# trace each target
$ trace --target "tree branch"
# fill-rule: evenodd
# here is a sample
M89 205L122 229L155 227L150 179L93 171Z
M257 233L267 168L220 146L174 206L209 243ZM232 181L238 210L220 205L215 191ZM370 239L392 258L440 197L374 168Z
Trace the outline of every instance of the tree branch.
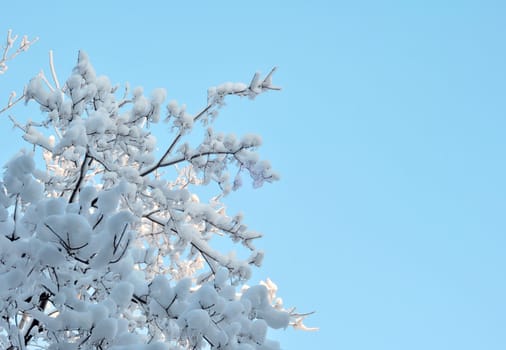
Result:
M84 179L85 177L88 166L88 160L90 159L89 154L87 151L86 153L81 166L80 171L79 177L69 199L69 203L73 203Z
M151 167L140 173L140 176L144 177L154 171L163 166L161 165L166 158L172 151L183 135L184 134L180 131L176 137L174 139L165 152L155 165ZM209 104L202 110L198 113L196 115L193 119L193 123L197 121L215 105L213 104Z
M26 97L25 96L23 93L23 95L14 100L10 99L9 100L7 106L1 109L0 110L0 114L11 108Z

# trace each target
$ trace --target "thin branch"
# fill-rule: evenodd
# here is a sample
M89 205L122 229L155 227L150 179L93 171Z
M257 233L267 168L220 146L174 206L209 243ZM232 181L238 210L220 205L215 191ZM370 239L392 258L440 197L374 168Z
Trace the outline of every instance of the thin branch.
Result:
M141 173L140 176L145 176L156 170L161 167L164 167L161 165L166 158L172 151L183 135L182 131L180 131L163 155L155 165L149 168ZM197 113L193 119L193 123L197 121L215 105L213 104L209 104L202 110L198 113Z
M165 167L183 161L184 159L175 162L167 163L163 163L167 157L172 151L175 146L179 141L183 135L183 131L180 131L168 148L161 158L159 159L157 163L144 171L139 175L145 176L162 167ZM281 88L270 85L271 78L276 69L275 66L259 86L265 90L279 90ZM208 104L205 108L195 115L193 122L197 121L201 118L212 108L216 105L216 101ZM250 90L253 91L254 87L253 85L258 85L259 75L255 74L250 85L247 89L241 91L237 91L231 94L241 95Z
M78 180L75 186L69 199L69 203L73 203L84 179L85 177L88 166L88 161L90 158L88 152L87 152L82 163Z
M7 106L1 109L0 110L0 114L11 108L19 102L23 100L25 97L24 93L23 95L14 100L13 102L11 98L10 98L8 103Z
M60 90L60 86L59 81L57 77L53 59L53 51L51 50L49 50L49 63L53 80L54 80L56 88Z
M199 251L206 262L210 268L213 275L216 275L216 267L211 263L211 259L210 261L209 258L213 258L207 254L203 252L196 246L195 246L192 241L192 246L198 250L200 250ZM213 260L215 261L214 258Z
M3 74L8 68L6 62L13 59L22 52L27 51L31 45L38 41L38 37L30 41L26 35L22 37L21 43L15 52L9 56L9 51L14 47L14 43L18 40L18 35L12 36L12 31L10 28L7 33L6 45L3 49L3 53L0 59L0 74Z
M164 160L171 152L177 143L181 138L183 136L181 132L176 137L163 155L155 165L150 168L149 168L141 173L139 175L143 177L158 169L161 165Z
M28 343L33 337L31 333L32 329L40 324L39 320L34 318L31 323L26 332L24 336L24 346L28 345ZM39 306L38 306L41 311L44 311L49 301L50 295L49 293L43 292L41 294L39 298Z
M70 247L60 235L51 227L46 223L44 225L58 238L61 245L68 251L70 251Z
M180 163L184 161L190 161L200 157L216 155L234 155L245 148L242 147L237 150L233 151L211 151L199 153L187 158L185 157L181 157L159 165L159 168L165 167L173 165Z
M118 262L122 259L126 252L130 243L130 239L127 240L127 241L124 249L118 258L115 259L110 261L109 263L112 264L114 264Z
M99 225L102 220L103 220L104 216L105 215L101 214L95 224L93 225L92 230L95 230L98 225Z
M115 234L113 241L113 255L116 253L117 249L122 241L125 234L126 230L128 226L128 222L127 224L125 224L120 236L117 242L116 239L117 236Z
M137 303L144 304L144 305L147 304L147 301L143 300L138 296L134 294L133 293L132 300L133 301Z
M91 149L90 152L88 152L88 156L102 165L106 171L107 170L108 172L112 172L114 171L110 168L108 166L105 162L105 160L103 160L99 159L96 155L91 154Z
M54 93L55 89L51 84L45 75L43 70L41 70L38 75L45 83L52 93L53 91ZM43 105L40 101L36 101L40 103L39 104ZM46 105L45 107L47 107Z

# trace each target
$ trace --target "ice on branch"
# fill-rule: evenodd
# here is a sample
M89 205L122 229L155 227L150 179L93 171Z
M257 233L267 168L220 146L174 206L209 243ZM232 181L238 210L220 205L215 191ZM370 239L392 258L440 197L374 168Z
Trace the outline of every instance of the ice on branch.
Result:
M229 215L220 201L229 191L238 189L247 176L256 187L279 178L268 162L260 158L256 150L261 144L260 137L253 135L238 136L217 132L209 125L227 95L255 97L268 90L278 90L272 83L273 70L263 79L256 73L250 84L226 83L209 90L208 104L195 114L175 101L162 106L168 96L165 90L159 88L146 97L142 88L129 89L119 98L108 77L97 75L86 54L80 51L77 65L61 87L53 71L55 86L50 87L40 75L29 82L24 95L26 102L38 104L44 118L22 124L12 117L14 124L34 152L21 151L7 163L0 188L0 349L113 349L118 350L205 349L279 349L279 344L268 339L268 328L303 327L301 315L283 307L281 300L275 296L277 288L272 281L250 287L246 286L252 269L261 265L264 253L255 244L261 234L248 228L241 215ZM148 126L161 120L170 122L166 137L158 143ZM204 139L193 145L185 136L203 125L199 120L207 124ZM208 185L217 192L210 202L199 199L199 186ZM230 251L219 251L220 240L228 240L235 248ZM37 169L34 157L41 153L46 163L45 169ZM168 169L175 169L176 178L170 178Z

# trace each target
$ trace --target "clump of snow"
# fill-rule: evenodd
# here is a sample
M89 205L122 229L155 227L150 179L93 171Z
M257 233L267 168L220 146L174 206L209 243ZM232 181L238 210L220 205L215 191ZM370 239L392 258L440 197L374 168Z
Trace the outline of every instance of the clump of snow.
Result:
M184 319L187 325L190 329L198 331L202 333L206 331L210 324L210 319L208 314L205 310L199 309L194 309L189 311L184 315Z
M47 106L48 98L49 98L49 94L45 88L43 80L41 76L37 76L30 80L30 81L26 88L25 93L25 98L26 102L33 99L42 106Z
M63 255L60 250L57 249L55 245L48 242L49 243L44 243L39 252L39 257L40 261L43 266L49 266L56 267L61 265L65 261L65 257Z
M124 308L128 306L131 301L133 294L134 289L132 284L126 281L122 281L115 285L112 290L110 295L113 300L119 307Z
M264 319L269 326L274 329L285 328L289 325L290 319L290 315L286 312L274 309L269 302L268 291L266 287L262 285L258 285L249 288L244 291L242 298L248 300L251 304L251 308L256 311L257 318Z
M112 341L116 335L117 331L117 320L113 318L108 318L100 319L94 327L92 331L90 340L92 343L97 342L97 343L104 340Z
M118 206L121 193L117 187L112 189L100 192L98 195L98 200L97 205L100 211L105 215L111 214L116 210Z

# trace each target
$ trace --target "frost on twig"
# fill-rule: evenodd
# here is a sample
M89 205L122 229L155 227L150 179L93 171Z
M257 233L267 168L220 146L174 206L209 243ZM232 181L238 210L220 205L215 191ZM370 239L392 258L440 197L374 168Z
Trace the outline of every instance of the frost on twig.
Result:
M208 104L195 113L174 101L163 107L167 95L164 89L156 89L146 97L142 88L126 89L124 95L116 96L117 89L107 77L96 74L86 54L80 51L77 65L62 87L53 72L54 87L41 75L36 76L27 85L23 98L39 106L44 117L40 120L21 123L12 118L13 126L22 131L24 140L42 152L47 167L41 171L35 167L34 153L22 151L7 164L0 188L0 327L0 348L33 349L37 348L94 350L99 349L129 350L182 349L279 349L279 344L267 338L267 330L290 327L304 329L302 322L305 316L283 306L282 300L276 296L277 286L270 280L258 285L246 286L254 268L261 265L265 253L255 245L261 234L247 227L241 214L229 214L221 201L228 192L240 188L244 177L249 177L254 187L278 180L278 176L267 161L260 158L256 150L261 144L261 138L255 135L236 136L215 131L211 126L212 118L205 119L222 106L224 97L232 95L255 97L262 92L279 89L272 85L272 71L262 80L257 73L249 85L239 83L219 85L209 97ZM147 126L165 120L171 125L163 139L158 141ZM203 125L197 121L205 121L204 138L193 144L186 136ZM209 201L201 200L199 190L203 185L215 194ZM224 240L234 248L229 251L217 249ZM169 178L167 169L174 169L175 177Z
M15 91L12 91L9 96L6 106L0 109L0 114L11 108L16 104L24 99L24 95L17 97L17 95Z
M18 35L13 35L12 30L8 29L7 36L4 46L2 48L3 51L0 60L0 74L4 74L8 69L7 62L11 60L17 56L21 53L27 51L34 43L38 41L38 37L31 40L30 41L26 35L22 37L16 49L14 49L18 40ZM14 50L14 52L11 51Z
M7 62L11 60L21 53L26 51L39 39L37 38L31 40L30 41L26 35L22 37L18 47L12 52L18 39L18 35L12 35L12 30L8 30L6 40L4 45L2 48L2 53L0 59L0 75L4 74L8 68ZM0 114L4 112L12 107L16 104L24 99L24 94L16 99L16 93L14 90L10 95L7 103L5 107L0 108Z

